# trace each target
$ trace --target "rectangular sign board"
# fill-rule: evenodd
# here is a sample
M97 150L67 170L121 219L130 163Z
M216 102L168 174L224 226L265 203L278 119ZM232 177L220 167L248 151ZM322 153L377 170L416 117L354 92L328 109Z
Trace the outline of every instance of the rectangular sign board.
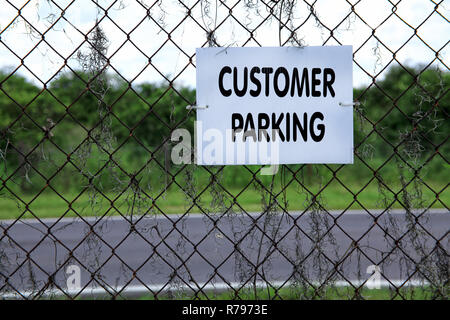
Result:
M197 120L195 128L196 142L196 162L200 165L273 164L322 163L353 163L353 121L352 46L320 46L322 47L204 48L196 49L196 78Z

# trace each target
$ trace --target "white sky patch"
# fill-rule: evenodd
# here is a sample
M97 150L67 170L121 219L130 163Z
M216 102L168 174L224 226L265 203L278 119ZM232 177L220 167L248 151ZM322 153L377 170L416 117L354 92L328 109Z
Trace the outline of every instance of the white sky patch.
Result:
M208 46L207 30L217 29L213 36L221 46L278 46L289 38L290 32L284 27L280 34L278 20L274 18L264 21L270 14L266 5L258 0L202 1L195 5L195 0L171 0L153 1L138 0L107 1L77 0L73 3L67 0L20 0L0 1L0 69L15 70L37 84L49 81L61 70L68 71L64 61L67 57L67 65L74 69L81 68L77 59L77 51L86 52L89 48L83 35L91 31L98 19L109 41L108 57L113 68L109 68L110 73L118 72L127 80L137 84L144 82L164 82L164 76L170 79L176 78L175 84L195 87L195 68L190 62L195 63L195 48ZM410 0L400 2L396 8L386 0L363 0L354 6L355 14L347 1L319 0L314 7L318 21L311 14L310 7L304 2L298 3L293 11L292 22L298 37L304 45L353 45L354 57L360 66L353 64L354 86L358 87L372 83L372 76L383 77L385 68L399 63L410 65L434 63L444 70L448 70L449 62L450 7L444 2L439 5L438 12L434 12L435 4L431 1ZM334 30L332 39L328 28ZM269 5L274 6L274 1L266 1ZM413 30L419 26L416 37ZM42 33L48 43L42 42ZM438 61L434 51L439 51ZM230 7L234 16L229 17ZM286 21L286 16L282 16L282 21ZM19 8L22 14L17 17ZM190 17L187 8L191 9Z

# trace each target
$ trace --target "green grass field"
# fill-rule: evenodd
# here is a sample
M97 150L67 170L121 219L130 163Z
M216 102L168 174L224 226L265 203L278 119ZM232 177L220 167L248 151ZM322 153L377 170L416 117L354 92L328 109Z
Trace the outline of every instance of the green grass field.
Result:
M133 300L226 300L234 301L261 300L362 300L437 300L445 298L446 293L437 291L428 286L419 287L411 286L402 287L397 290L391 287L382 287L379 289L370 289L364 286L359 288L354 288L350 286L344 286L323 288L320 290L312 288L308 289L291 286L286 286L277 290L271 288L267 289L259 288L256 291L251 288L245 288L238 291L229 290L217 292L206 292L194 294L191 292L175 291L158 293L156 298L152 295L145 295L131 298ZM92 297L78 296L74 300L108 300L113 297L109 295L101 295L94 298ZM66 300L68 296L52 296L41 298L44 300ZM130 299L127 295L119 295L113 298L119 300Z
M0 193L0 219L33 218L31 217L48 218L71 217L77 216L75 212L83 216L100 216L105 215L130 214L134 199L133 214L138 215L148 210L147 214L198 212L223 212L225 208L232 207L237 213L243 209L249 212L261 211L264 206L264 201L268 202L269 194L250 186L244 190L236 188L227 188L227 192L219 192L223 196L222 203L218 202L210 187L202 194L201 189L196 192L196 204L192 204L192 199L187 197L181 189L173 185L166 190L161 190L149 195L154 198L154 203L149 197L144 197L142 201L134 197L130 190L120 195L120 193L108 194L104 197L100 193L94 196L87 191L80 193L68 192L60 194L65 198L62 198L49 188L38 194L19 195L23 202L15 198L12 194ZM381 194L376 184L372 183L363 189L362 186L353 185L349 187L350 192L334 181L321 192L321 203L327 210L342 209L361 209L361 204L368 209L384 209L388 204L392 208L401 208L404 194L400 192L395 201L395 194L402 188L390 186L395 193L388 192L386 198ZM286 201L288 210L304 210L311 202L311 197L297 186L289 185L284 196L279 187L273 190L280 204L284 207ZM435 191L439 192L438 201L435 193L426 187L422 187L422 194L420 201L416 199L413 205L418 208L422 208L430 206L434 208L442 208L450 203L450 194L446 185L429 184ZM265 198L263 202L262 194Z
M344 287L336 287L324 289L316 291L311 288L307 290L294 287L284 287L276 291L272 288L268 289L257 289L256 292L252 289L242 289L238 292L232 291L227 291L219 293L210 293L194 295L187 293L177 293L169 299L184 300L204 300L208 299L219 300L296 300L300 299L317 300L427 300L439 298L441 294L433 292L429 287L407 287L396 290L392 288L384 287L377 289L371 289L364 287L358 289L348 286ZM153 296L141 296L140 300L154 300ZM161 300L170 298L163 294L157 298Z

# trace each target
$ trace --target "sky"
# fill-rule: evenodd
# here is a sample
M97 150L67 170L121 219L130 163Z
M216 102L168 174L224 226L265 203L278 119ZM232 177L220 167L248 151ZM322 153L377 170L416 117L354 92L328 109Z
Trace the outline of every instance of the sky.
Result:
M271 14L262 0L166 0L156 1L134 0L111 1L101 0L53 0L0 0L0 69L13 70L19 67L17 72L39 85L38 78L45 82L54 77L60 69L67 71L63 57L67 58L67 65L75 69L80 68L77 52L85 53L89 51L84 35L92 29L98 19L109 43L107 54L111 65L110 74L119 73L126 79L136 84L144 82L164 82L162 74L170 78L176 77L175 84L195 87L195 67L189 63L189 57L195 53L195 48L207 46L207 31L218 27L214 35L220 46L279 46L280 40L278 19L263 20ZM350 0L346 1L318 0L313 7L321 23L332 29L338 26L334 32L335 39L328 39L330 34L312 15L307 1L298 1L292 10L292 25L298 29L297 34L303 45L353 45L354 58L360 66L353 64L353 83L355 87L366 86L372 82L371 75L377 75L377 79L383 78L386 71L385 67L393 65L393 52L400 63L408 65L425 64L432 62L443 70L449 71L450 1L440 1L437 12L433 11L437 4L427 0L405 0L394 5L399 0ZM281 42L286 41L288 35L287 29L281 29ZM249 40L249 30L253 30L255 41ZM42 37L36 30L45 34L45 39L51 46L42 41ZM171 41L167 42L168 36L161 28L170 33ZM108 10L107 18L100 7ZM440 50L437 61L434 50ZM352 13L351 3L355 4L354 9L356 13ZM288 7L289 2L283 1L284 8ZM190 18L186 8L192 8ZM230 8L234 17L228 17ZM274 5L273 1L267 0L267 4ZM60 18L63 10L65 20ZM19 8L22 16L17 17ZM147 64L150 56L152 65ZM284 14L281 21L287 21ZM369 75L362 71L361 67L367 71ZM413 32L418 27L416 36ZM21 66L21 59L26 67ZM429 16L428 20L421 24Z

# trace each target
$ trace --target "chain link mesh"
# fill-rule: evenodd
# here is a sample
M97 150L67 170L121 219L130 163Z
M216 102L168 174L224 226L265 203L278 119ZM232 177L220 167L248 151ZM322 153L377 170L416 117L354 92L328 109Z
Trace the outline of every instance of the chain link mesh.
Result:
M227 0L169 1L91 1L71 0L23 1L3 0L0 15L0 56L5 67L0 72L0 204L0 294L4 297L32 299L64 296L69 299L91 295L118 299L132 296L156 298L212 298L329 299L370 299L368 265L376 266L390 299L422 297L447 299L449 294L448 149L449 72L448 59L448 11L442 1L422 1L419 7L407 7L406 1L381 1L372 6L366 1ZM173 130L186 127L192 133L195 113L184 106L194 105L195 47L339 45L353 43L355 76L361 80L356 91L354 165L282 165L276 176L260 176L261 166L214 166L176 165L170 162ZM72 290L65 285L72 276L66 269L73 264L81 268L81 286ZM444 231L436 233L434 218ZM355 223L363 226L355 231Z

